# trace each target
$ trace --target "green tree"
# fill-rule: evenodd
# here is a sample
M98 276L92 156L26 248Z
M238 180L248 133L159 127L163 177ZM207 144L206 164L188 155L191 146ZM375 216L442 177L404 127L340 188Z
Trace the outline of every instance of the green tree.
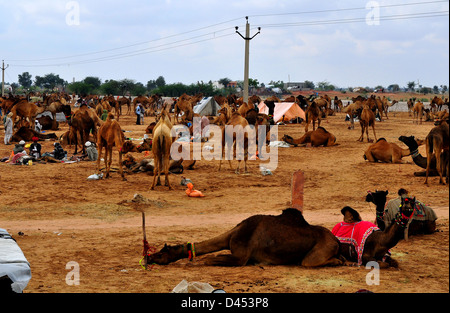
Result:
M408 90L413 91L414 91L415 85L416 85L415 81L411 81L407 83Z
M225 87L223 88L227 88L228 85L231 81L231 79L227 78L222 78L217 81Z
M25 88L30 88L32 84L32 75L29 74L29 72L23 72L23 73L18 75L18 81L21 86Z
M163 87L167 84L166 83L165 80L163 76L159 76L155 81L155 83L158 88Z
M83 81L83 82L92 86L92 90L97 89L101 86L101 82L100 78L91 76L87 76Z
M120 94L119 82L115 80L106 80L100 87L102 94L109 95L116 95Z
M306 88L315 89L315 84L311 81L306 80L305 79L304 84Z
M38 76L35 77L35 85L42 88L51 90L53 89L57 86L66 86L67 82L65 81L57 75L53 73L49 73L51 74L46 74L44 77Z

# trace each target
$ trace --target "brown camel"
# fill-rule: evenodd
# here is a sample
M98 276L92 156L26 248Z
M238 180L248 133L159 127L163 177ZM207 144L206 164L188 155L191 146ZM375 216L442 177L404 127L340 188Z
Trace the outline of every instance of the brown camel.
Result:
M407 236L421 234L433 234L436 230L436 221L437 217L433 210L416 201L415 205L416 209L407 228L408 228ZM376 206L376 222L381 231L385 230L387 225L395 223L395 220L389 220L390 218L395 216L398 214L399 208L397 207L395 211L389 212L390 209L386 207L386 203L388 191L380 191L376 190L375 192L368 192L365 202L373 202ZM405 239L403 235L401 239Z
M178 116L182 111L184 114L182 118L182 121L192 121L194 116L193 107L197 102L199 100L195 97L191 97L185 94L182 94L184 95L180 96L174 107L174 120L177 124L179 123Z
M87 106L83 105L76 111L74 113L71 117L69 124L75 135L73 136L75 147L74 154L78 154L78 139L81 138L81 143L82 149L81 153L85 155L85 148L84 144L87 140L90 133L97 139L97 129L95 121L93 118L91 109L87 108Z
M101 171L100 164L101 158L100 158L103 148L105 148L104 160L106 173L105 178L109 178L110 174L110 170L112 161L112 151L114 146L118 149L119 155L119 172L122 178L122 180L126 181L123 170L122 165L122 155L136 149L133 144L129 144L125 145L125 137L121 128L118 122L114 119L114 115L110 112L108 115L107 119L98 130L97 139L98 151L99 157L97 160L97 165L98 175Z
M436 162L436 168L439 173L440 178L439 181L440 184L445 184L443 177L447 164L442 164L441 160L441 156L442 150L449 150L449 126L446 120L437 122L438 126L436 126L430 131L425 140L427 156L427 164L425 184L428 184L428 178L431 167L432 158L435 154ZM448 173L448 166L447 171Z
M14 124L16 122L16 118L18 115L21 119L26 120L30 122L30 127L32 127L31 125L33 125L37 115L43 112L44 112L44 108L40 108L36 106L36 105L25 100L20 100L10 109L13 114L12 118L11 118Z
M443 99L436 96L433 96L435 97L431 99L430 104L431 107L434 108L433 113L435 113L441 110L443 105L444 105L444 101Z
M234 145L236 148L236 152L238 161L238 165L235 171L236 174L240 174L240 168L242 157L241 155L238 155L238 147L244 153L243 157L244 161L244 173L248 173L247 167L248 151L248 134L249 124L247 120L238 113L234 112L231 116L230 120L227 121L226 125L222 127L222 157L219 163L219 172L221 169L222 161L225 157L226 149L225 150L226 143L233 143L230 151L228 152L232 153ZM228 154L227 158L231 169L232 169L231 158ZM241 131L243 131L243 136L240 136Z
M387 113L389 109L389 107L393 106L395 103L399 103L398 102L397 100L393 100L391 103L387 98L388 97L383 96L383 98L381 99L383 106L383 111L386 117L387 120L388 118L388 117ZM381 112L380 115L381 117Z
M413 215L414 210L415 198L402 198L402 204L396 217L395 222L391 224L382 231L377 229L375 224L366 221L362 221L358 212L350 207L346 206L340 211L344 216L344 222L339 223L333 228L332 232L340 241L340 254L347 260L351 262L357 262L361 265L365 265L369 262L373 261L378 263L381 268L398 267L398 262L388 255L388 251L396 245L403 237L405 228ZM348 237L349 231L353 237ZM360 235L358 239L355 235Z
M420 101L419 101L415 103L412 110L413 110L413 122L415 121L416 124L422 124L423 113L424 111L424 106L422 102ZM420 123L418 123L418 119L420 119Z
M357 140L362 142L364 137L364 131L366 132L367 140L368 142L372 142L369 137L369 127L372 126L373 132L375 139L376 140L377 140L376 136L375 127L375 115L373 111L369 108L367 104L363 104L363 109L361 112L360 118L361 134L360 138Z
M283 210L281 215L276 216L270 215L254 215L244 220L232 229L214 238L196 243L181 244L174 246L165 245L159 252L152 254L146 254L146 264L158 264L165 265L183 258L190 258L223 250L230 250L231 254L224 254L206 259L206 265L223 266L243 266L253 264L269 264L273 265L296 264L307 267L330 266L342 265L344 261L339 255L339 243L329 230L321 226L310 225L304 218L301 212L296 209L290 208Z
M129 115L131 112L131 100L129 98L125 97L120 97L118 101L121 108L123 105L127 105L127 113L125 114Z
M66 104L66 102L63 97L61 101L55 101L47 105L43 106L44 111L49 111L52 115L53 124L51 128L55 130L58 129L57 124L56 118L56 114L60 112L63 112L67 120L70 117L71 113L71 108L69 104Z
M21 140L28 141L32 141L32 138L35 137L39 138L39 140L43 140L50 139L56 140L58 138L55 133L45 133L45 134L37 132L33 129L26 127L20 127L12 136L10 141L13 142L20 142Z
M378 162L378 161L386 163L402 163L402 157L410 155L410 149L403 149L394 143L388 143L385 138L379 138L377 142L369 146L367 150L364 153L363 157L370 162Z
M159 119L153 131L153 135L152 150L154 157L154 177L151 189L153 191L157 180L157 185L160 185L160 176L162 171L164 171L165 177L165 185L169 187L169 191L174 188L170 185L169 177L170 151L172 143L172 137L171 132L172 126L169 115L164 107L160 114Z
M316 121L318 122L318 126L320 126L321 120L321 112L316 102L313 101L308 107L306 110L305 114L306 120L305 132L308 132L309 125L312 121L313 129L314 131L315 129L315 125Z
M336 145L336 138L333 134L329 133L326 129L322 127L318 127L316 130L305 133L302 137L298 139L294 139L288 135L284 135L282 140L290 144L295 146L310 143L314 147L323 146L327 147L328 146L332 146Z
M356 101L351 103L346 106L342 109L342 112L348 114L350 117L351 124L349 127L349 129L354 129L354 115L357 115L359 118L363 107L363 102L359 100Z

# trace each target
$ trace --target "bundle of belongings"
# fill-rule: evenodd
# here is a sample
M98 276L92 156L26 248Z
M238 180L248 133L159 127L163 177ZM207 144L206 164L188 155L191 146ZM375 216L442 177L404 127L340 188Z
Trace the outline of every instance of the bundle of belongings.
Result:
M30 265L19 246L18 246L16 242L6 230L0 228L0 294L17 293L22 293L31 278L31 272Z

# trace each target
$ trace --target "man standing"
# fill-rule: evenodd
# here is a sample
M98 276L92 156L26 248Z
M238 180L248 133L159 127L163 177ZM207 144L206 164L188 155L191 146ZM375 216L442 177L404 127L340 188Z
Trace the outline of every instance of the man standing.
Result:
M10 141L13 134L13 122L11 118L13 114L11 111L6 117L5 123L4 126L5 130L5 134L4 141L5 145L10 145Z

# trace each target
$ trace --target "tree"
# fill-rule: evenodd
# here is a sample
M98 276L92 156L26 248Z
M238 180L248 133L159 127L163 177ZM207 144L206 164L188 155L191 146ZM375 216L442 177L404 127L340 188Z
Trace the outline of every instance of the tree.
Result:
M217 81L225 87L223 88L227 88L229 83L231 82L231 79L227 78L222 78Z
M57 75L53 73L49 73L51 74L47 74L43 77L37 76L35 78L35 85L42 88L51 90L58 86L63 86L67 85L67 82L65 81Z
M32 75L29 74L29 72L23 72L23 73L18 75L18 81L21 86L25 88L30 88L32 84Z
M256 88L259 86L259 83L257 79L255 79L249 78L249 83L248 81L249 87L253 87Z
M407 83L408 90L413 91L414 91L415 85L416 85L415 81L411 81Z
M390 85L386 88L390 91L394 92L398 92L400 89L399 85L397 84L392 84Z
M115 80L106 80L100 87L101 92L106 95L118 95L120 92L119 86L119 82Z
M91 76L87 76L83 81L85 83L91 86L92 86L92 90L97 89L101 86L101 82L100 78Z
M158 88L163 87L167 84L166 83L165 80L163 76L159 76L156 80L155 83Z
M311 81L305 80L304 82L305 88L315 89L315 84Z

